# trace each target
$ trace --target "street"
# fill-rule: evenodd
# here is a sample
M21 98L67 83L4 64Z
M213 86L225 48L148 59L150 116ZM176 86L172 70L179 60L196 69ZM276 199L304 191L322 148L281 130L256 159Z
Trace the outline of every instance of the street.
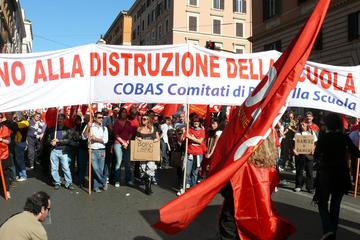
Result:
M118 239L140 240L151 239L217 239L217 224L222 198L219 194L199 217L184 231L174 236L168 236L152 228L151 224L156 222L159 208L172 199L176 197L175 192L176 173L175 169L160 169L159 174L159 185L153 187L154 193L150 196L145 195L141 190L122 186L118 188L110 186L108 191L100 193L93 193L89 196L85 191L76 187L75 191L70 191L63 188L57 191L51 186L43 182L42 177L32 177L27 182L13 183L12 198L7 202L1 197L0 202L0 222L15 213L21 211L27 197L35 191L43 190L49 193L52 201L51 214L51 224L45 224L49 239L56 240L85 239L89 240ZM290 178L287 184L279 188L278 192L273 194L273 198L281 216L285 217L296 225L297 231L289 240L320 239L322 235L320 221L316 207L311 203L312 195L304 192L296 193L292 191L293 185ZM360 197L354 199L349 195L343 198L338 234L338 239L354 240L360 238Z

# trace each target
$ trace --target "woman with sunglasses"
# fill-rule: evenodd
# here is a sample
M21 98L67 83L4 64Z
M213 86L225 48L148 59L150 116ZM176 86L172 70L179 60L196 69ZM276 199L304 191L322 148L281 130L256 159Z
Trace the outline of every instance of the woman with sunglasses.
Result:
M136 138L136 139L141 140L152 140L155 142L160 140L159 133L158 133L153 125L152 120L148 115L143 115L141 119L140 127L137 129ZM141 162L140 167L140 171L141 177L145 184L145 192L146 194L150 194L152 193L151 186L152 182L155 181L155 172L157 168L157 167L154 161L148 161L146 162Z

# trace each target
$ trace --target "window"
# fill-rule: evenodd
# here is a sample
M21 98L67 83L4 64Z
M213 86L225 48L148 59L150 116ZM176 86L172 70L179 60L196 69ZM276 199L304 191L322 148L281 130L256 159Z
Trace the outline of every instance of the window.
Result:
M151 37L154 41L156 38L156 31L154 30L152 30L152 35Z
M189 16L189 26L188 24L189 28L189 31L193 31L196 32L197 30L197 17L195 16Z
M136 38L136 32L135 28L132 32L132 39L135 40Z
M163 10L163 8L162 3L158 3L160 4L157 4L156 11L156 17L158 17L162 14Z
M196 6L197 6L197 0L189 0L189 5Z
M274 50L281 51L281 40L279 40L274 42L273 42L269 44L265 44L264 46L264 50L266 51L270 50Z
M244 0L233 0L233 11L235 12L242 13L246 13L246 1Z
M273 17L277 15L280 15L280 0L263 0L263 19L265 20Z
M171 0L165 0L164 3L165 4L164 8L165 10L170 9L171 4Z
M158 28L158 38L159 40L162 36L162 25L159 25Z
M145 29L145 22L146 21L142 20L142 28L141 26L143 32Z
M348 15L348 40L351 41L359 38L360 36L360 11L354 13L352 13Z
M151 15L149 13L147 16L147 25L149 26L151 21L151 17L150 19Z
M147 0L146 6L149 7L151 3L151 1L149 0Z
M213 34L221 34L221 20L219 19L213 19Z
M152 10L151 21L151 22L155 21L155 10Z
M234 50L236 51L233 51L237 54L243 54L245 51L245 47L241 45L235 45L235 49Z
M237 22L236 25L236 36L239 37L243 37L243 23L241 23Z
M137 37L140 33L140 25L138 25L137 28Z
M167 32L169 32L170 31L169 26L169 19L166 19L165 24L166 33Z
M213 0L213 8L215 9L219 9L224 10L224 0Z
M188 39L186 40L188 44L197 45L199 45L199 40L195 39Z

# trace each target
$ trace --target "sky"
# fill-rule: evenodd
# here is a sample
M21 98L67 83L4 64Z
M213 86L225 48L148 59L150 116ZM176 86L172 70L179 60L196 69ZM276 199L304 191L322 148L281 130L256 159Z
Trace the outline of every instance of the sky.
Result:
M119 13L120 11L129 9L135 0L101 0L103 1L94 0L20 0L21 7L25 10L25 18L32 22L33 40L33 52L50 51L83 45L97 42L101 34L105 34L108 29Z

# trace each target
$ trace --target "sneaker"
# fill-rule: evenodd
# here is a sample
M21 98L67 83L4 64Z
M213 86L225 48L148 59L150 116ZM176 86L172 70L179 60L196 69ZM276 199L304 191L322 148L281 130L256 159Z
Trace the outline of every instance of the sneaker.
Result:
M285 169L279 166L278 168L279 172L283 172L284 170Z
M107 184L109 184L109 178L107 178L106 181Z
M92 190L97 193L100 193L101 191L101 190L97 188L97 189Z
M71 184L70 184L66 187L64 188L67 188L69 190L74 190L75 189L73 185Z
M103 190L106 191L108 190L108 184L106 182L104 186L103 185Z
M275 193L279 191L278 187L275 187L274 191Z
M292 170L291 172L295 174L296 174L296 170Z
M296 192L300 192L301 190L302 189L298 187L293 190Z
M186 184L186 189L189 189L190 188L190 184Z
M180 195L184 194L184 190L182 189L180 189L177 193L176 195L178 196L182 196Z
M55 190L59 190L60 188L60 184L55 184L54 188Z
M16 181L18 182L22 182L27 180L27 178L23 177L19 177L21 178L17 178Z
M120 187L120 183L116 182L115 185L116 188L119 188Z
M7 191L7 198L10 199L11 199L11 195L9 191Z
M152 180L152 184L157 185L158 185L156 178L152 178L151 182Z

